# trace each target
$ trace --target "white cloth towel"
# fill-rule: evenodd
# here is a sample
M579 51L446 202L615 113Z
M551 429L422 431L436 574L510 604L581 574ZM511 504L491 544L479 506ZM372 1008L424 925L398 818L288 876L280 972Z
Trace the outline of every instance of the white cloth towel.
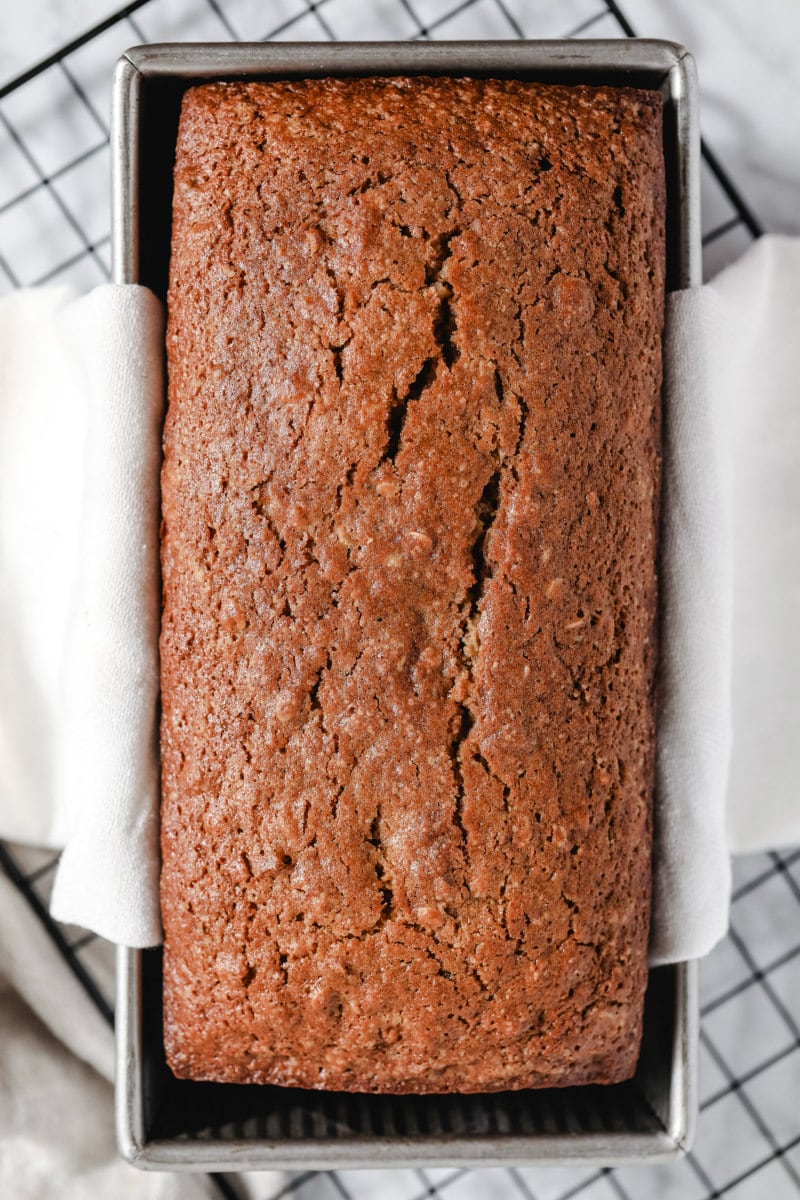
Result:
M800 339L800 238L762 237L739 261L706 286L669 297L667 322L662 569L662 600L654 914L651 959L657 963L704 955L725 934L730 890L729 852L748 852L800 842Z
M163 393L163 317L160 302L145 288L106 285L77 300L66 289L24 291L0 301L0 569L3 651L0 669L0 836L15 840L65 847L53 893L53 914L125 945L152 945L161 940L157 898L157 818L158 772L155 723L158 680L158 481Z
M162 338L160 305L143 289L106 287L77 302L60 293L25 293L0 303L0 559L5 645L0 702L0 836L67 844L53 895L55 914L129 946L158 942L155 716L158 585L156 540ZM737 851L800 840L796 784L800 634L792 621L800 594L800 397L800 341L793 332L800 306L800 241L767 237L711 285L671 297L668 309L658 782L652 960L662 962L702 955L725 933L729 895L728 837Z
M728 335L727 403L729 407L732 472L733 590L732 751L728 795L728 837L733 853L800 844L800 238L768 237L712 285Z

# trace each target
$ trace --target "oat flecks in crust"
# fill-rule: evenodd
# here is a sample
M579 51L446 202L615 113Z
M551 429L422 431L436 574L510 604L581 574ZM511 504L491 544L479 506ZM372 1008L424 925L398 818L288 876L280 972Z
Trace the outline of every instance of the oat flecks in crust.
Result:
M173 1071L193 1078L385 1092L472 1091L621 1080L634 1070L639 1044L649 914L656 532L658 502L664 201L660 98L653 92L468 80L398 79L205 86L186 93L178 138L168 332L169 396L163 476L163 912L165 931L165 1042Z

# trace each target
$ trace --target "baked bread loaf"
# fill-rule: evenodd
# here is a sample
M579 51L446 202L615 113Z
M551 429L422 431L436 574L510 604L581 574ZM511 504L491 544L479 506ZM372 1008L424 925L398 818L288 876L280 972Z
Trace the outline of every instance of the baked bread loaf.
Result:
M390 78L212 85L191 89L184 99L177 148L168 326L169 394L163 464L162 807L165 1046L177 1076L369 1092L468 1092L623 1080L637 1064L646 973L649 906L665 197L660 95L648 91L452 78Z

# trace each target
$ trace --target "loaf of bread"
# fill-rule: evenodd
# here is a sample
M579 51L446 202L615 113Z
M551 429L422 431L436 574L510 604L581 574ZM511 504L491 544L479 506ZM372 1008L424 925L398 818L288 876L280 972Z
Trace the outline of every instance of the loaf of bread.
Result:
M454 78L392 78L211 85L190 89L184 99L177 148L168 326L169 398L163 462L162 803L165 1047L172 1070L181 1077L370 1092L469 1092L622 1080L636 1069L647 971L654 738L653 703L665 201L660 95L650 91Z

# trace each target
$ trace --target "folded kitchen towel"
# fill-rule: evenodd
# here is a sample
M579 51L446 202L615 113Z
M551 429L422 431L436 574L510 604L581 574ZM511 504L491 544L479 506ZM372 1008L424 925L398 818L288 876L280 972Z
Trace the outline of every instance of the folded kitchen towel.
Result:
M54 913L123 944L143 947L159 941L155 715L157 695L159 433L163 400L161 307L143 288L108 286L78 301L61 291L23 292L0 303L0 594L3 652L0 674L0 836L65 847L54 891ZM792 618L800 598L800 409L800 343L792 327L800 308L800 240L766 237L712 284L670 297L667 322L658 769L651 960L665 962L705 954L725 932L730 887L729 846L743 851L800 840L796 784L800 635Z
M661 556L661 641L658 726L658 783L651 960L661 962L704 955L726 932L730 886L728 854L800 843L800 690L800 370L800 239L768 235L708 285L669 296L667 316L663 516Z
M69 289L55 287L22 291L0 300L0 683L0 836L18 841L52 846L54 743L57 721L55 697L65 638L68 601L75 565L86 416L78 385L70 380L56 323L59 312L75 298Z
M728 348L725 392L728 411L732 483L733 592L732 742L727 811L729 846L734 853L800 844L800 539L800 238L766 237L712 285L717 296Z
M156 703L158 682L158 483L163 392L163 317L160 302L145 287L106 285L77 300L65 289L26 290L0 301L0 576L3 650L0 671L0 837L64 848L52 900L54 915L126 945L153 945L161 939L158 903Z

